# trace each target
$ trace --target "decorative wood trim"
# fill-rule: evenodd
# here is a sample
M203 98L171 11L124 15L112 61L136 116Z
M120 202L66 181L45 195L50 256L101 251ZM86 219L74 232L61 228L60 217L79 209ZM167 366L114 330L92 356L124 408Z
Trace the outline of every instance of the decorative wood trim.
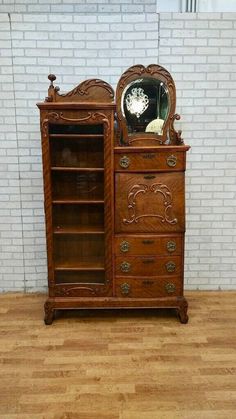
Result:
M170 215L168 214L172 208L172 195L169 189L166 185L159 183L155 183L151 185L143 184L137 184L133 186L128 193L127 199L128 205L129 219L125 218L122 220L124 224L130 224L134 222L137 223L141 218L148 217L155 217L159 218L163 224L165 222L172 225L177 224L178 220L177 218L170 218ZM138 215L137 212L137 198L139 194L145 194L149 192L154 193L154 194L158 193L162 194L163 197L164 215L158 214L148 214L150 213Z
M119 126L118 136L122 135L123 141L126 145L130 145L134 142L140 141L142 139L148 139L158 143L159 144L163 144L167 139L169 134L171 144L183 144L183 140L181 138L181 133L175 131L173 125L175 119L179 119L179 115L175 115L176 97L176 92L174 80L170 74L165 68L155 64L152 64L147 67L140 65L136 65L131 67L123 73L118 83L116 91L117 113L117 118ZM153 77L154 79L162 81L166 86L168 90L170 107L168 116L163 126L163 135L141 133L129 134L127 128L125 118L122 113L121 101L123 92L127 85L139 77Z
M97 102L97 97L102 102L112 102L114 99L114 91L112 87L106 82L102 80L98 79L89 79L81 83L76 87L70 91L65 93L59 93L60 89L57 85L56 88L53 83L56 79L56 76L52 74L49 74L48 78L50 81L50 85L48 89L48 95L45 99L45 102L66 102L70 101L77 102L87 102L92 101Z

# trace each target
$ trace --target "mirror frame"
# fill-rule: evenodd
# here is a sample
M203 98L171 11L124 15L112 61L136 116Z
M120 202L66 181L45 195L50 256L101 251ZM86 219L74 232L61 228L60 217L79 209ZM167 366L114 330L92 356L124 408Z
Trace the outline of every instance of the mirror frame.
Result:
M117 113L118 131L118 137L121 138L124 145L134 146L143 139L146 144L150 139L152 144L164 144L167 139L169 134L170 144L183 144L183 140L181 138L181 131L176 132L174 128L174 121L180 119L180 115L175 114L176 100L176 90L174 81L171 75L165 68L155 64L151 64L146 67L142 65L135 65L126 70L122 75L117 85L116 94ZM163 131L162 135L151 133L142 132L136 133L129 133L127 128L126 119L122 112L122 104L121 102L124 90L131 82L137 79L146 77L155 79L163 82L168 90L169 102L169 113L163 125Z

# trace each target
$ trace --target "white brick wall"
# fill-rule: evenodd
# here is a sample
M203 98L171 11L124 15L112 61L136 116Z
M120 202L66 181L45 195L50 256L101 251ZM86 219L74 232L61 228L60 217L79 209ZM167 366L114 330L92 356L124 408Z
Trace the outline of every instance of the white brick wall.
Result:
M155 13L156 9L156 0L1 0L0 8L0 12L15 13L87 13L151 13Z
M160 14L160 38L159 63L169 69L176 81L178 111L182 117L181 127L184 134L185 142L191 145L192 149L188 156L187 187L187 199L186 268L186 277L188 288L214 289L220 287L224 289L236 288L236 144L235 140L236 116L236 62L235 58L236 46L236 14L183 14L173 14Z
M7 14L0 14L0 48L1 52L0 57L0 123L1 127L0 132L0 290L9 289L24 290L24 273L23 250L21 207L19 171L19 160L16 128L14 86L10 28L9 20Z
M146 64L157 63L158 49L158 16L154 14L146 14L86 15L86 21L83 15L67 15L23 14L10 14L11 24L11 40L7 13L1 15L6 23L6 27L1 25L4 35L9 37L9 41L4 41L4 46L8 46L8 61L2 61L2 89L8 97L12 93L11 112L6 122L10 124L13 131L11 139L14 153L9 156L9 164L7 168L7 151L3 148L2 187L3 199L6 185L8 193L7 198L19 206L19 214L14 212L3 214L9 217L9 224L3 223L1 236L4 241L6 226L15 231L12 239L9 243L9 232L7 231L8 242L3 242L6 253L1 254L3 266L7 263L14 268L8 269L9 275L1 275L1 290L23 289L30 291L43 290L46 286L46 260L41 160L41 147L39 127L39 112L35 105L37 101L44 100L49 83L47 77L49 73L56 73L59 86L64 90L69 90L84 79L97 77L102 78L115 85L119 77L126 68L138 62ZM9 187L5 179L13 158L18 190ZM18 251L24 271L15 279L14 272L18 272ZM21 250L16 242L19 232L16 228L21 229ZM2 142L3 147L10 148L10 142ZM6 126L8 141L9 135L9 126Z
M0 131L0 212L1 216L0 239L0 289L33 291L46 289L46 263L39 119L39 112L34 103L45 98L48 86L47 75L51 72L57 74L57 81L62 90L68 90L81 81L90 77L100 77L115 85L123 70L136 63L150 64L159 62L171 71L176 81L177 89L177 111L182 114L182 122L178 123L183 131L185 141L193 147L188 156L187 189L186 283L188 288L214 289L220 287L224 289L236 288L235 210L236 206L235 165L236 155L235 146L236 62L235 58L236 36L236 14L169 14L141 13L87 14L86 18L80 14L10 13L11 23L7 14L2 13L0 25L1 66L0 71L0 121L3 127ZM152 2L136 1L144 7ZM49 3L29 2L44 7ZM119 4L136 4L125 0ZM100 4L107 2L86 2ZM25 1L21 5L30 5Z

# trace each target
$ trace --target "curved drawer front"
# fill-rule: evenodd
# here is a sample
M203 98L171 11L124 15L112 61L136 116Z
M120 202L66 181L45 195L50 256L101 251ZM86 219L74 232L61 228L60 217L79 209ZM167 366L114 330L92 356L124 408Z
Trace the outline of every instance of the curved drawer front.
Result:
M121 256L116 257L115 270L116 276L137 276L165 276L182 275L182 260L181 256L166 257L146 256Z
M146 235L138 235L134 236L128 235L124 235L120 236L115 236L115 253L118 257L118 255L158 255L162 256L167 255L180 255L182 252L182 235L176 236L172 235L168 236Z
M145 279L143 278L135 278L135 279L123 277L116 278L116 297L141 298L147 298L170 297L181 296L183 292L183 283L181 277L163 278L157 278L153 277Z
M185 152L173 151L160 151L158 152L144 152L134 153L130 152L118 153L115 154L115 160L114 165L116 171L137 171L135 170L144 171L148 171L152 170L159 171L185 171Z

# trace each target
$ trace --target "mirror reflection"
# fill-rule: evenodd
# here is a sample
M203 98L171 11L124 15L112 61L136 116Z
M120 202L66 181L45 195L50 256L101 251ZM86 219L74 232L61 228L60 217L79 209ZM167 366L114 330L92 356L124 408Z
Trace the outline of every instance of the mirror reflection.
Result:
M167 87L162 81L151 78L147 78L145 77L132 81L125 89L122 95L121 104L123 116L126 118L128 133L137 133L142 132L149 133L153 133L161 135L163 131L163 125L169 113L169 99Z

